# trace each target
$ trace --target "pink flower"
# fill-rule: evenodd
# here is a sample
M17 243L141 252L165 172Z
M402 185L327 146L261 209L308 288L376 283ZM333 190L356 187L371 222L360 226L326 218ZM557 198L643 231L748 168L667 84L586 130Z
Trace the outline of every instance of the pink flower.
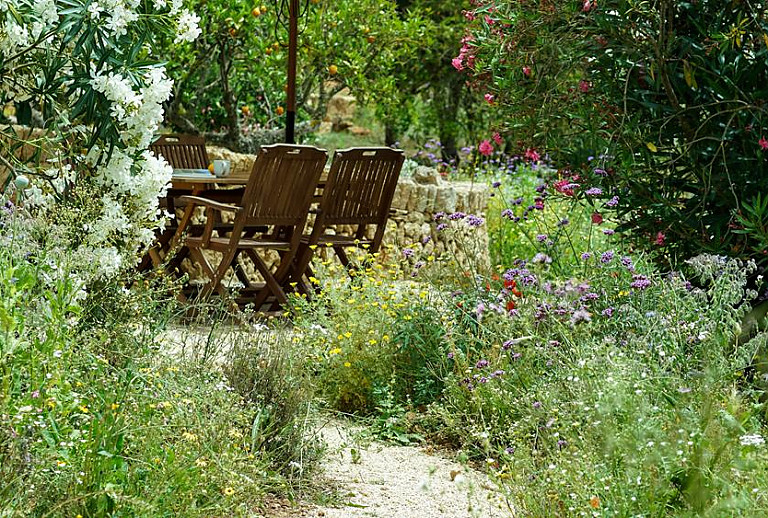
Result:
M588 12L595 8L597 3L596 0L584 0L582 10L584 12Z
M579 83L579 88L580 92L585 93L589 92L591 86L590 82L589 82L585 80L580 80Z
M556 191L566 196L573 196L575 192L574 188L575 188L576 184L572 183L569 179L562 179L553 183L553 187L554 187Z
M768 141L765 137L761 137L761 138L758 142L758 143L762 149L763 150L768 150Z
M525 158L534 162L539 161L540 157L540 155L536 150L532 148L527 148L524 154Z
M493 151L493 147L490 142L489 140L484 140L480 143L479 147L479 151L482 155L487 156L491 155Z
M464 11L464 15L465 17L468 21L472 21L475 20L475 12L473 11Z
M659 246L663 246L665 243L666 236L663 232L659 231L656 236L654 243Z
M492 136L493 141L498 145L500 146L502 143L502 139L499 133L498 132L494 132Z
M485 21L487 25L492 25L494 24L494 20L487 15L485 15Z
M464 69L464 67L463 60L461 56L456 57L452 59L452 64L456 70L460 71Z
M484 98L489 104L493 104L495 97L494 95L490 93L486 93L484 96Z
M604 220L602 215L598 212L594 212L591 217L591 220L593 224L598 224L596 225L602 224Z
M531 76L531 68L527 65L522 67L522 72L525 77L528 78Z

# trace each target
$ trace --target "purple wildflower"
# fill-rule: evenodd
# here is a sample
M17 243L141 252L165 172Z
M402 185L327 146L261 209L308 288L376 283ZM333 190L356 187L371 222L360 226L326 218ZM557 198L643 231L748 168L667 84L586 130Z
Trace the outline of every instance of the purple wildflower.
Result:
M459 211L453 213L448 216L448 219L453 220L458 220L462 219L466 217L466 213Z
M477 362L475 366L476 369L481 369L486 367L489 365L489 361L484 359L482 359Z
M441 211L438 212L433 215L433 219L436 221L438 221L440 220L446 216L445 212Z
M619 197L618 196L614 196L603 205L606 207L613 207L617 206L619 201Z
M516 341L511 339L506 341L502 344L502 349L505 350L509 350L515 342Z
M564 218L560 220L557 225L560 226L565 226L569 225L570 222L568 218Z
M424 261L416 261L418 262L414 263L414 267L415 269L419 269L426 265L425 264Z
M437 225L436 230L436 231L440 232L446 229L449 226L445 223L441 223Z
M466 222L468 226L476 228L480 226L484 223L484 219L481 217L474 215L468 215L466 221Z
M604 252L601 256L600 261L605 264L610 262L613 260L614 256L614 252L609 250L609 251Z
M409 258L413 257L414 253L414 250L410 248L406 248L402 250L402 253L405 258Z
M549 237L545 234L539 234L536 236L536 240L539 242L543 242L547 240L548 238Z
M621 264L631 271L634 271L634 267L632 259L628 256L623 256L621 259Z
M535 401L532 406L536 409L540 409L542 407L542 403L538 401Z
M651 281L646 276L637 274L639 275L633 275L633 282L629 285L633 288L641 291L647 289L651 285Z
M583 260L587 260L591 258L592 254L589 252L585 252L581 254L581 259Z
M604 309L601 314L604 316L608 317L612 317L612 316L614 312L614 308L612 307L608 307Z
M592 196L599 196L603 194L603 190L598 187L591 187L585 191L585 194Z
M500 181L495 181L492 183L492 187L495 188L496 188L500 187L501 183Z
M582 307L573 312L571 319L571 323L575 325L581 322L591 322L591 315L586 309Z
M598 176L607 176L607 171L601 168L596 168L592 171Z
M615 231L612 229L603 229L604 236L605 235L606 235L610 236L615 234Z
M533 257L532 261L533 263L550 264L552 263L552 258L546 254L542 253L538 253Z
M514 214L512 210L508 208L506 209L504 209L501 213L501 217L504 218L512 219L514 216Z

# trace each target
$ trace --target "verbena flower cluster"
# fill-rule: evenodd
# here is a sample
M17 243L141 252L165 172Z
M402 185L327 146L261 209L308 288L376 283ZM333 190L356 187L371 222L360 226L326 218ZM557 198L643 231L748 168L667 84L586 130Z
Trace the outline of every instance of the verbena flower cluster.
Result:
M40 107L43 129L40 141L44 159L35 162L7 148L2 155L10 157L11 175L27 174L32 177L32 185L24 192L25 204L56 224L64 219L55 217L80 186L88 186L87 193L98 193L88 201L100 207L90 211L90 220L62 235L77 236L63 245L81 252L85 261L99 265L99 276L108 276L131 264L140 250L152 242L155 228L163 224L163 215L159 209L158 198L164 194L171 177L170 165L146 151L164 117L162 105L171 97L172 81L167 78L164 67L151 65L153 40L175 27L175 43L192 42L200 33L198 16L182 8L182 0L159 0L143 3L138 0L99 0L77 8L57 0L0 0L0 105L15 103L19 106ZM15 136L14 130L3 128L0 133ZM0 146L4 146L14 138L0 139Z

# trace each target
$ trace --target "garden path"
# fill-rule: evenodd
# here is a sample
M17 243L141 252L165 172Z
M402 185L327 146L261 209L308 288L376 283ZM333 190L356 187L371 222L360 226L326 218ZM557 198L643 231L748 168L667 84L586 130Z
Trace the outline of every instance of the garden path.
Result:
M259 518L499 518L515 516L505 501L493 488L486 475L447 457L434 449L414 446L398 446L370 440L363 434L364 428L342 420L332 419L319 425L318 433L327 446L320 483L329 487L336 505L314 506L305 502L295 505L283 499L268 501ZM214 333L204 327L187 326L168 330L161 339L165 353L175 357L222 360L234 340L241 339L241 330L225 326Z
M514 516L506 504L492 488L485 475L427 449L413 446L397 446L360 440L360 430L340 421L329 421L320 432L328 447L324 468L326 480L336 489L341 502L335 507L320 507L305 509L291 516L335 518L497 518Z

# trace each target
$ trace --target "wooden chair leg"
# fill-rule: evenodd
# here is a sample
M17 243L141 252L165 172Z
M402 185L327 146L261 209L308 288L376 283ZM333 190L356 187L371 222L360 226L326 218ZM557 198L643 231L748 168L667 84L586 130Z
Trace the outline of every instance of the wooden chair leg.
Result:
M281 304L287 304L288 300L286 294L277 280L270 270L268 265L260 258L256 252L252 250L246 251L265 281L265 285L256 296L254 300L255 309L258 310L264 303L271 292Z

